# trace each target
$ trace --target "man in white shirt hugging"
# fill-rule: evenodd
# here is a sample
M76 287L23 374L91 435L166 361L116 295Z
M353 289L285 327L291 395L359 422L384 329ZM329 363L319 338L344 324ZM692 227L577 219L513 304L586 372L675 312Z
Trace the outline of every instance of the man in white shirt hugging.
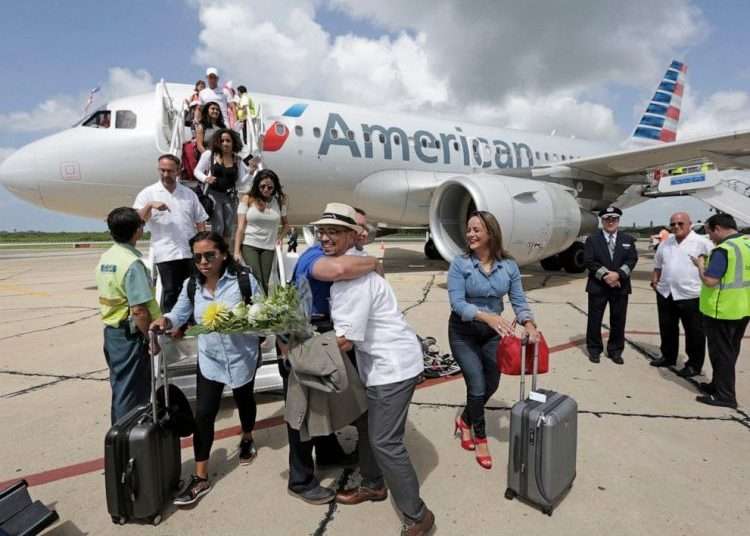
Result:
M331 317L341 350L346 352L354 346L359 375L366 387L368 402L368 432L373 455L396 504L404 517L404 534L411 535L426 534L434 524L434 516L419 496L419 482L405 446L404 439L408 408L423 367L422 350L415 333L404 320L392 289L383 277L372 272L356 279L334 282L330 292ZM361 230L357 224L357 214L351 206L329 202L321 219L313 223L317 228L320 244L326 256L361 255L355 246Z
M651 365L657 367L668 367L675 366L677 362L679 342L679 323L682 323L685 333L685 348L688 359L684 367L677 373L682 377L689 378L700 374L704 362L706 341L699 304L701 281L698 270L691 259L699 257L708 258L713 246L709 240L691 230L691 220L686 212L677 212L670 217L670 227L672 234L659 245L655 257L651 285L657 294L657 303L661 343L661 358L652 361Z

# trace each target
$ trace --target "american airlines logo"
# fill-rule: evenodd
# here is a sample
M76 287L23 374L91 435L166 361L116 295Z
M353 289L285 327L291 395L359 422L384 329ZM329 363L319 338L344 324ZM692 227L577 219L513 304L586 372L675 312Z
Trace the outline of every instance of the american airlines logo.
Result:
M400 159L405 162L417 160L427 164L461 164L472 167L504 169L534 167L533 149L526 143L467 136L458 125L453 133L434 133L420 128L409 135L402 127L362 123L358 137L339 113L329 113L317 155L326 156L335 147L345 148L351 157L368 159L381 158L388 160ZM291 133L282 122L274 122L266 131L264 142L264 151L279 151ZM299 118L307 106L298 104L291 107L282 115Z

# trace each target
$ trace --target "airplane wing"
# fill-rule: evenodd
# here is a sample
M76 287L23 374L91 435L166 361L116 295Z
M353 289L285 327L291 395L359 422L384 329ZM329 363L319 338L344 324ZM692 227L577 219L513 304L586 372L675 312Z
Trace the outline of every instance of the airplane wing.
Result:
M735 168L750 168L750 129L717 136L680 141L617 152L589 158L584 158L566 162L564 167L604 177L616 177L642 173L650 169L678 162L703 159L713 162L719 170Z

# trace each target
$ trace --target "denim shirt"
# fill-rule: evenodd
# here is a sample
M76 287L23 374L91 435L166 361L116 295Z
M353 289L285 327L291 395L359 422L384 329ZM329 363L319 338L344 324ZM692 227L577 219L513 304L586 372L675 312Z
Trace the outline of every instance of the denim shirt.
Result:
M210 333L198 335L198 362L201 373L205 378L227 385L233 389L248 384L254 377L258 362L259 340L255 335ZM192 313L198 323L201 319L204 311L208 305L214 302L220 302L232 309L243 301L236 275L226 271L219 279L213 297L198 281L196 287L194 311L187 293L188 279L184 283L177 302L171 311L163 316L169 319L173 326L181 326L188 321ZM261 295L258 285L254 277L249 275L253 297Z
M489 275L482 270L478 259L473 256L462 255L454 258L449 269L447 278L449 298L452 311L459 315L463 321L473 321L480 310L497 314L503 313L503 297L507 294L518 322L523 323L534 318L528 304L523 290L520 271L516 262L510 259L496 260Z

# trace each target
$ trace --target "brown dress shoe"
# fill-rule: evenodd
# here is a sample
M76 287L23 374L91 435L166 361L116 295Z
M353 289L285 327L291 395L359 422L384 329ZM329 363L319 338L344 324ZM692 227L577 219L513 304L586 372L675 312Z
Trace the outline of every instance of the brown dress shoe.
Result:
M434 526L435 522L435 518L433 513L429 509L425 508L425 514L421 520L417 522L409 524L405 524L402 529L401 536L426 536Z
M371 501L376 502L385 500L388 496L388 492L386 487L375 489L364 487L359 487L341 491L336 494L336 502L340 504L349 505L355 505L367 501Z

